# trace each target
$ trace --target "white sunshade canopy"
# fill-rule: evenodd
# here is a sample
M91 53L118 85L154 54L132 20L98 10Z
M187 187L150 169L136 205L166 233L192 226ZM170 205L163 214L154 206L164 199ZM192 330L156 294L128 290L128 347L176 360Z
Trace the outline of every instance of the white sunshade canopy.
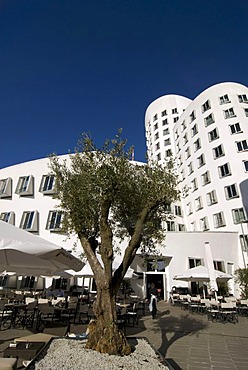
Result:
M54 272L59 270L62 271L66 269L72 269L75 271L81 270L83 266L82 262L64 249L59 246L19 228L0 220L0 271L9 271L18 273L24 273L27 275L32 275L36 271L36 275L41 274L47 274L51 275Z
M175 275L173 279L176 280L184 281L189 282L201 282L199 281L205 282L209 282L210 280L210 273L208 268L204 266L201 265L196 267L189 269L185 271L181 274ZM220 271L214 270L214 274L217 281L220 281L225 282L233 278L233 276Z
M83 277L94 277L94 274L92 270L88 261L87 261L85 265L81 271L74 273L74 276ZM129 267L124 277L124 279L128 279L137 277L135 274L133 269ZM120 263L121 263L120 258L119 259L118 256L114 259L113 266L113 270L115 270L119 267ZM103 266L103 263L100 255L98 254L97 253L97 257L102 266ZM66 271L71 274L72 272L70 271Z

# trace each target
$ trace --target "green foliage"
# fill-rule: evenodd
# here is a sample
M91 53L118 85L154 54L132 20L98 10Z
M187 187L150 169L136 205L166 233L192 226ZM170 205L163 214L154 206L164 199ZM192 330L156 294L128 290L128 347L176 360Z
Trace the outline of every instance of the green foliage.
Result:
M243 299L248 299L248 268L240 268L235 271L235 280L239 285L241 291L241 295Z
M226 282L218 282L218 292L220 296L225 296L227 295L229 291L228 287L228 283Z
M106 140L102 148L98 149L88 135L83 134L75 153L70 155L70 163L61 163L57 157L51 157L51 167L56 176L57 196L60 202L59 206L64 212L64 226L68 233L76 232L80 238L83 236L90 240L101 238L100 221L104 211L107 215L108 223L111 227L113 234L121 238L127 236L131 237L137 227L138 222L141 218L142 212L147 211L147 215L141 226L142 230L140 240L143 246L152 246L156 240L160 240L164 237L161 222L166 219L166 207L179 196L175 189L177 180L170 161L166 168L153 163L148 165L130 161L132 148L126 149L127 140L121 139L121 129L113 140Z

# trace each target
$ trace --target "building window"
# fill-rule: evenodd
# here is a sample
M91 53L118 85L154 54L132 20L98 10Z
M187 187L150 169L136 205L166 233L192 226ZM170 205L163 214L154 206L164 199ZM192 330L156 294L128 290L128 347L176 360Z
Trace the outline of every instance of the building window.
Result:
M207 203L209 207L210 206L217 203L218 202L217 199L216 191L214 190L206 194L207 199Z
M162 122L162 124L163 126L168 124L168 119L164 119Z
M8 275L4 275L6 276L0 276L0 287L6 287L8 282Z
M68 279L66 278L61 278L57 279L53 279L52 289L53 288L55 290L62 290L67 291L68 289Z
M196 113L197 112L193 111L192 112L190 115L190 122L193 122L196 118Z
M196 123L192 128L191 131L191 137L194 137L198 132L198 127Z
M169 157L172 156L172 152L171 149L169 149L165 151L165 157Z
M177 117L175 117L173 118L173 122L176 123L179 119L178 115Z
M244 109L245 115L247 118L248 116L248 108L246 108Z
M33 289L37 278L36 278L33 276L26 276L22 278L21 285L21 289Z
M239 197L238 193L237 186L236 184L232 184L232 185L227 186L224 188L226 197L226 199L230 199Z
M214 269L218 271L225 272L224 263L223 261L219 261L215 260L213 261L214 267Z
M193 162L190 162L188 166L188 173L189 175L193 173L194 169L193 168Z
M214 129L208 133L209 141L210 142L211 142L219 138L219 136L217 128Z
M49 213L46 228L47 229L51 231L57 231L61 230L62 215L63 215L62 211L49 211Z
M242 249L242 250L247 252L248 250L248 235L240 235L240 241Z
M196 191L198 189L198 185L197 180L195 177L191 182L191 186L192 192Z
M198 168L203 167L201 166L205 165L205 158L204 154L202 154L197 158L198 164Z
M156 145L156 150L159 150L160 149L160 145L159 141Z
M210 109L211 107L210 101L208 99L202 106L202 113L203 113Z
M234 109L232 108L222 111L224 112L224 118L226 119L236 117L235 112L234 114Z
M188 148L185 150L185 156L187 160L189 158L191 154L190 149L190 147L186 147Z
M207 217L204 217L200 219L200 226L202 231L206 231L209 230L209 226Z
M157 122L154 126L154 131L158 129L158 124Z
M248 160L246 160L244 161L243 162L245 172L248 172Z
M220 157L225 155L224 152L223 146L222 144L214 148L213 149L213 153L214 159L216 159Z
M159 139L159 133L157 132L154 137L155 140Z
M243 140L239 142L236 142L236 144L238 152L240 152L248 150L248 148L247 141L245 140Z
M167 128L163 130L163 134L164 136L169 134L169 128Z
M206 127L207 127L213 123L215 122L214 116L212 112L211 114L204 118L204 122Z
M204 186L211 182L210 175L209 171L206 171L205 173L201 175L202 179L202 185Z
M229 98L227 94L224 95L220 97L219 96L220 105L228 103L230 103L230 102Z
M232 209L232 214L234 223L236 224L241 223L247 220L246 219L244 208L238 208L236 209Z
M158 119L158 115L156 113L153 117L153 121L156 121Z
M240 103L248 103L247 95L245 94L241 95L238 95L238 99Z
M34 191L34 180L33 176L24 176L19 178L16 190L17 191L15 192L21 196L26 196L33 195Z
M157 161L160 161L161 159L161 153L158 153L157 157Z
M174 208L174 212L176 216L182 216L182 213L181 206L175 205Z
M192 206L190 201L186 206L187 214L188 215L192 214Z
M9 178L3 179L0 180L0 198L10 198L12 195L12 180L9 176Z
M180 178L181 176L181 181L185 180L185 173L183 169L180 174L181 175Z
M225 163L224 165L218 167L219 174L220 178L221 178L231 175L231 172L229 163Z
M186 125L184 120L181 125L181 130L182 132L186 129Z
M225 226L225 221L223 212L220 212L213 215L214 224L214 227L217 228Z
M177 108L173 108L172 110L172 114L178 114L178 112Z
M196 198L195 201L195 207L196 211L197 211L203 208L202 201L202 200L201 196L200 196Z
M40 188L39 191L45 194L53 194L55 191L55 175L43 175L41 182Z
M199 137L194 143L194 150L195 152L201 148L201 143Z
M198 258L189 258L189 268L193 268L198 266L203 265L203 260Z
M0 220L4 221L5 222L9 223L13 225L15 225L15 213L13 212L2 212L0 215Z
M185 225L184 224L180 224L179 222L178 227L178 231L181 232L186 231Z
M164 141L164 146L167 146L171 144L170 138L169 138L165 140Z
M184 146L188 141L188 138L187 133L183 136L183 142Z
M167 231L175 231L175 222L173 221L166 221L167 229Z
M243 132L241 130L240 124L238 123L234 123L236 124L229 125L230 130L231 134L235 134Z
M38 212L36 211L25 211L23 213L20 225L20 228L30 231L34 232L38 232Z
M163 117L167 115L167 111L165 110L161 112L161 116Z

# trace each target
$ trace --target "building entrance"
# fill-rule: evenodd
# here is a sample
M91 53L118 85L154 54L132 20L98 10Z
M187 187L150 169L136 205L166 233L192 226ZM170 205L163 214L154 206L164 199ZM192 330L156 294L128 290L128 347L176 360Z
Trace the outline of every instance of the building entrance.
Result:
M146 298L149 298L150 288L152 283L154 284L158 292L158 298L159 300L163 300L165 299L164 294L164 274L153 273L149 273L147 274L146 275Z

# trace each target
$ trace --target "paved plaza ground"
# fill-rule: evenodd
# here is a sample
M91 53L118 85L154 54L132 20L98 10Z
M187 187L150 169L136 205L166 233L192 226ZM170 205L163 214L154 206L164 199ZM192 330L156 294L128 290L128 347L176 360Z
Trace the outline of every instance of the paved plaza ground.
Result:
M139 324L134 326L130 325L126 327L126 336L146 337L153 346L173 365L175 369L190 370L212 369L214 370L223 369L243 370L248 369L248 318L244 317L239 317L239 322L235 324L231 323L221 324L223 323L208 321L206 316L195 313L191 314L187 310L183 310L179 307L173 306L166 302L162 301L158 303L158 313L157 318L153 320L148 312L139 320ZM3 354L4 348L15 338L30 334L30 331L25 329L9 329L0 331L0 358ZM86 326L82 326L82 332L86 331ZM21 363L18 363L18 368L21 369Z

